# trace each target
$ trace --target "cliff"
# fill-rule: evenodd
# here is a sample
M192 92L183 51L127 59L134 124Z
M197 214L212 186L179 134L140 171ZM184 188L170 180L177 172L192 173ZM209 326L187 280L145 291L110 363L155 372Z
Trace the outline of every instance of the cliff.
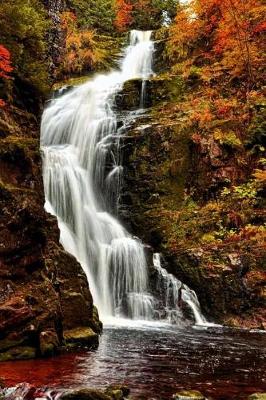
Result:
M12 82L6 81L4 88L5 96L13 100L0 109L0 201L1 205L0 272L0 360L23 359L54 354L59 351L81 346L90 347L97 346L101 327L84 272L78 262L69 254L65 252L59 242L59 233L56 219L44 211L44 197L42 179L41 157L39 146L40 118L44 96L36 87L26 79L16 77ZM50 69L51 77L59 60L62 49L62 39L59 27L59 14L62 10L63 5L61 1L44 2L52 22L48 40L50 44L47 53L47 62L46 67Z
M265 237L263 225L264 217L264 187L263 182L256 180L252 174L260 155L250 154L244 145L237 143L223 143L219 137L195 135L191 119L192 109L186 108L187 95L200 96L200 89L183 80L181 76L164 73L147 82L146 111L143 116L135 118L129 127L122 141L124 176L120 210L121 217L133 232L165 257L167 269L196 291L205 314L209 320L236 326L265 329L265 273L266 257L264 244ZM117 103L124 111L137 109L141 82L134 80L126 83L117 98ZM257 104L254 110L250 129L258 129L260 108ZM211 125L216 127L225 123L218 118Z

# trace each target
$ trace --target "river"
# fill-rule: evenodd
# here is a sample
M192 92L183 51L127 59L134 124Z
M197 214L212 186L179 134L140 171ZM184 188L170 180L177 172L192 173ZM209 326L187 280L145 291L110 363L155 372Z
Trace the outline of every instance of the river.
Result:
M28 361L8 362L1 364L1 373L7 384L12 386L24 381L39 387L54 388L95 387L100 388L115 383L123 383L129 386L134 399L171 399L173 394L179 389L191 389L200 390L208 399L219 400L234 400L247 399L249 394L266 390L265 363L266 359L265 342L265 332L252 332L228 329L220 327L179 329L172 325L150 324L137 325L133 323L128 327L118 326L106 327L100 340L99 349L92 351L62 355L55 358Z

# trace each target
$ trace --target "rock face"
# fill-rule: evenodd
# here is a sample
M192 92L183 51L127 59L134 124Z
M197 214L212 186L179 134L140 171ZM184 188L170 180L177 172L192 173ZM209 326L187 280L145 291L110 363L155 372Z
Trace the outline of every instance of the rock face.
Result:
M262 249L259 240L253 241L246 235L230 240L219 239L214 242L209 230L224 236L222 224L230 230L234 223L244 226L250 215L256 223L261 224L259 205L249 209L241 217L241 222L235 221L239 207L234 202L222 201L218 198L221 188L227 184L236 185L245 180L246 171L238 165L238 154L212 138L208 138L199 142L192 135L186 124L187 115L178 109L179 93L183 84L177 76L172 79L168 75L165 84L160 76L148 82L147 105L152 107L142 116L135 119L128 128L125 136L122 140L122 147L124 170L124 183L121 195L120 215L126 225L145 242L164 255L168 265L168 270L197 292L205 315L211 320L238 326L265 328L266 317L264 308L265 294L265 253ZM134 99L138 97L140 84L136 81L126 82L123 90L118 96L119 105L126 110L134 110ZM242 153L239 158L245 157Z
M71 255L65 252L59 243L59 233L56 219L44 211L44 199L42 182L41 159L39 148L39 123L35 116L29 112L12 107L0 111L0 206L1 212L0 225L1 229L0 246L0 360L22 359L53 354L63 347L96 346L101 328L96 308L94 308L86 277L81 267Z
M48 33L48 38L47 38L49 50L49 59L50 57L49 69L50 73L53 78L56 76L56 70L62 58L62 54L64 47L65 35L62 29L61 24L60 14L64 11L66 5L64 0L41 0L46 8L51 22L51 26Z

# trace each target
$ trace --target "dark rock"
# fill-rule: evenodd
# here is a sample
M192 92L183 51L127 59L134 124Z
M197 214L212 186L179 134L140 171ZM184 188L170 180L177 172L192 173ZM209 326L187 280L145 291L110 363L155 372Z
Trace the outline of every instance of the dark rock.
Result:
M65 330L64 333L64 338L66 345L70 346L71 347L81 346L92 347L96 347L98 344L98 334L94 332L91 328L85 327L79 327L69 330Z
M48 331L42 331L39 336L40 346L40 352L42 356L50 356L55 354L56 350L59 346L59 339L57 333L54 331L50 330Z
M88 389L84 388L85 389L79 389L67 392L60 396L60 400L110 400L114 399L110 396L101 391Z
M79 263L59 245L59 232L56 219L43 211L44 198L42 182L41 161L39 150L39 124L35 117L24 111L13 107L12 113L0 111L1 126L5 126L6 132L5 137L0 138L0 206L1 210L0 219L0 323L0 360L33 358L38 355L52 355L65 345L63 333L76 329L89 330L95 347L97 341L96 336L101 332L101 324L93 304L86 277ZM81 337L79 345L88 347L88 341ZM78 345L79 340L76 336L74 345Z

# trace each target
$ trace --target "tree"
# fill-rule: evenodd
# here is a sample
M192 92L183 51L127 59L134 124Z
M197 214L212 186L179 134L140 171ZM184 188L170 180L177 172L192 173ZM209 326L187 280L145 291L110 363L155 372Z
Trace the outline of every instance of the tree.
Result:
M8 79L9 77L9 73L12 72L13 68L11 65L10 54L10 52L2 45L0 45L0 78L4 79ZM3 101L0 97L0 108L4 106L5 104L4 99Z
M9 0L0 2L0 24L1 40L4 46L8 48L12 55L14 71L15 77L27 82L42 91L47 90L48 76L48 67L46 47L46 35L48 26L47 19L47 15L42 4L39 0Z
M152 30L161 28L161 27L165 22L170 23L173 18L174 18L179 2L178 0L131 0L133 5L133 16L134 22L133 24L136 29L148 29Z
M246 77L247 85L248 89L250 89L255 80L255 74L262 65L260 48L263 43L262 31L265 30L265 26L263 16L266 9L261 0L194 0L187 6L182 8L175 18L175 22L171 30L170 52L172 50L172 56L182 60L189 55L193 58L193 54L197 59L200 55L203 64L207 65L215 61L219 63L218 68L228 73L234 77Z
M76 15L72 12L64 12L61 16L62 29L65 33L65 54L62 66L62 72L68 74L79 74L93 69L96 65L100 65L104 61L107 52L102 45L97 39L96 31L92 30L79 29Z
M133 6L133 5L127 1L123 0L116 0L115 7L116 13L116 17L114 23L118 31L122 32L126 31L128 27L132 24L133 20L132 14Z
M105 34L112 35L114 32L115 9L114 4L115 0L69 0L69 4L70 8L74 11L77 18L77 22L80 27L84 29L92 30L96 30L100 34Z
M4 78L8 79L9 77L9 73L12 72L13 68L11 65L10 54L10 52L2 45L0 45L0 78Z

